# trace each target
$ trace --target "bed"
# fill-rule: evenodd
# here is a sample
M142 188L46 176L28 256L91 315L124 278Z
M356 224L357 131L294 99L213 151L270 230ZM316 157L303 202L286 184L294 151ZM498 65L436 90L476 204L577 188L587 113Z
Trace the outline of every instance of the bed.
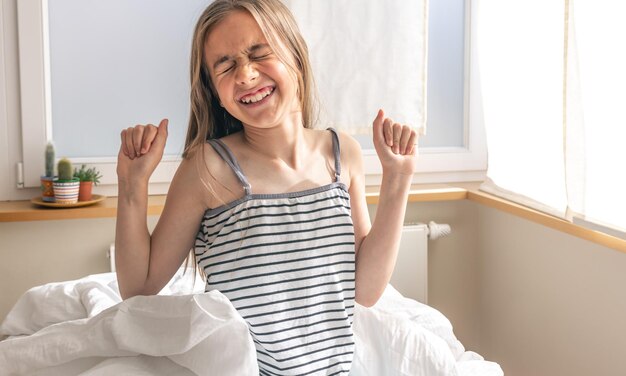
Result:
M225 297L217 291L204 293L202 279L180 269L158 296L138 296L122 301L119 295L115 273L94 274L77 280L48 284L32 288L20 298L0 326L0 336L6 337L0 344L0 375L238 375L258 375L254 345L245 323ZM356 351L350 376L384 376L388 375L425 376L500 376L504 373L497 363L484 360L479 354L466 350L455 336L450 321L436 309L404 297L389 285L378 303L372 308L356 307L354 325Z

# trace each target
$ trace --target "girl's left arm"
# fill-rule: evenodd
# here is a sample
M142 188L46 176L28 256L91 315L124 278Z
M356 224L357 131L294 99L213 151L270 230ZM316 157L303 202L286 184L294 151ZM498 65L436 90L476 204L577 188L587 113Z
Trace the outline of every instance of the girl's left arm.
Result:
M396 123L385 117L381 109L373 123L374 145L383 168L379 199L374 220L371 226L365 198L364 177L359 147L349 153L350 159L350 190L352 213L355 232L356 272L356 302L367 307L372 306L378 301L389 281L395 265L407 203L408 194L415 169L415 162L417 133L407 126Z

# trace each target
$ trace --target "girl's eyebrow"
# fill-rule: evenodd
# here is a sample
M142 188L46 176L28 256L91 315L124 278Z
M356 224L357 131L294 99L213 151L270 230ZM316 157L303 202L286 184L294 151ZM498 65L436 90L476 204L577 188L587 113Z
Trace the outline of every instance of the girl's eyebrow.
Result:
M266 43L260 43L253 45L246 50L247 54L255 52L258 50L270 46Z
M257 51L264 48L269 47L269 44L265 43L259 43L251 46L247 48L244 52L244 54L249 54ZM218 58L213 65L213 69L215 70L219 65L224 63L232 59L233 58L229 55L223 55Z
M218 66L226 62L231 59L230 56L226 55L224 55L217 59L215 63L213 65L213 70L216 70Z

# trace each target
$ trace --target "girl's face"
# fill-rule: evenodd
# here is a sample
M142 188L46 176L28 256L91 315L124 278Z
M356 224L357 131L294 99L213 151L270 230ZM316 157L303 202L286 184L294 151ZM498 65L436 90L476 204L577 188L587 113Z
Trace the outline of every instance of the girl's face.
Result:
M212 82L217 92L222 106L233 116L246 125L266 128L278 125L291 113L301 110L296 93L297 84L295 78L286 65L277 58L256 21L247 11L235 11L219 22L209 34L205 44L205 57L210 73Z

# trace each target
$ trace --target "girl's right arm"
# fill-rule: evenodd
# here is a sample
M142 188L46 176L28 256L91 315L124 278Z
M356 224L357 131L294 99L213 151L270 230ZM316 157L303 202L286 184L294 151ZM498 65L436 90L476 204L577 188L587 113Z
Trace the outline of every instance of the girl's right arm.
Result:
M162 157L167 137L167 120L162 120L158 128L152 125L132 127L122 131L122 144L118 157L118 203L115 244L116 254L116 266L119 289L123 299L138 295L150 295L158 293L172 277L192 247L205 207L198 201L202 193L196 191L198 178L187 159L183 160L171 184L163 212L152 235L148 232L147 221L148 184L149 179Z

